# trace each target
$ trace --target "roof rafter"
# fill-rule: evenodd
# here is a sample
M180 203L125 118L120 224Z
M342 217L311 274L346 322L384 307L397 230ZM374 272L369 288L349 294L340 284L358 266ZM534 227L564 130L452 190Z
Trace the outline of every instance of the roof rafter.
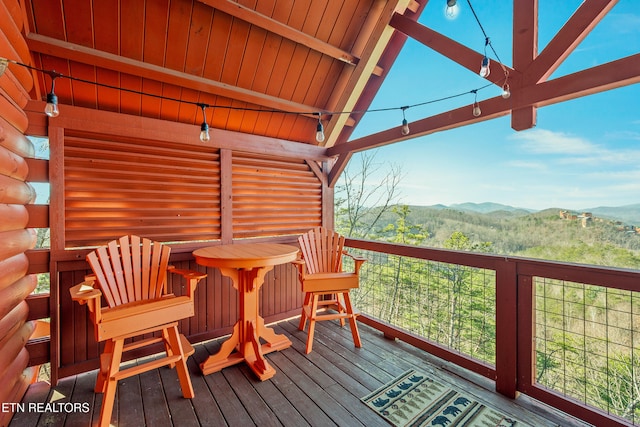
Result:
M371 14L369 23L371 31L362 30L360 37L356 44L363 43L361 59L354 69L345 70L342 79L343 85L337 92L339 97L330 101L329 105L338 106L344 111L349 111L353 109L362 93L372 74L375 74L378 62L394 32L393 28L388 25L390 19L397 10L405 11L411 0L387 0L376 2L377 11ZM349 118L349 114L334 114L326 128L327 137L324 146L329 147L334 145ZM361 38L366 36L366 41Z
M546 80L560 65L569 55L585 38L590 32L615 5L619 0L585 0L581 5L543 50L533 61L527 69L520 69L523 72L524 84L535 83Z
M484 56L477 52L405 16L396 13L390 21L391 26L417 41L443 55L473 72L477 73L479 64L481 63ZM487 79L495 84L502 86L505 80L505 75L498 73L491 73ZM515 70L503 64L499 65L503 67L511 74L515 73Z
M303 32L286 25L256 11L231 0L198 0L206 5L261 28L314 50L354 66L358 63L359 58L352 54L318 39Z
M457 127L488 120L509 114L510 110L532 106L536 107L549 105L608 90L640 82L640 53L548 81L519 88L519 96L504 100L501 96L481 101L482 115L478 117L472 116L472 104L410 123L411 135L403 136L399 127L395 127L329 148L326 154L334 156L371 149Z
M37 52L103 68L157 81L225 97L276 110L313 114L319 108L294 102L216 81L155 65L56 39L31 32L26 38L31 52Z

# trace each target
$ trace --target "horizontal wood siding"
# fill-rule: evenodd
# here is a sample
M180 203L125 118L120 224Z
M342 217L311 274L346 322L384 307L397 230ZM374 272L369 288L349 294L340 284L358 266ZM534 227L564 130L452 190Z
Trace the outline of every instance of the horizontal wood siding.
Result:
M179 144L161 141L141 140L131 141L121 137L93 135L67 130L65 134L64 152L65 212L65 244L66 248L97 245L126 234L135 234L160 241L171 242L220 239L220 169L218 148L204 146L198 150Z
M313 227L321 224L322 204L322 183L304 160L280 159L242 153L233 153L233 238L243 238L297 234L304 232Z

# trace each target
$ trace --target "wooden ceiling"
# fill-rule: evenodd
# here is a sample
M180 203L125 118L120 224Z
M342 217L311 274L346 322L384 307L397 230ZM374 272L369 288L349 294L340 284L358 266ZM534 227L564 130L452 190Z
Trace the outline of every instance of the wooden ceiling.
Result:
M116 0L24 0L27 13L27 39L35 66L112 88L61 78L56 79L55 88L62 110L65 104L199 125L204 120L197 103L207 104L207 121L210 127L314 144L319 111L349 111L369 105L387 70L379 65L392 62L406 36L399 36L388 24L396 12L416 21L425 4L409 0ZM359 117L342 114L321 116L327 137L322 145L329 146L346 141ZM39 73L35 97L43 100L51 87L50 76ZM275 110L305 114L279 113Z
M207 122L211 127L327 147L327 155L337 157L329 178L333 184L354 152L510 114L515 131L535 127L538 107L640 82L640 53L557 78L550 78L555 70L614 6L619 0L585 0L542 51L538 49L538 0L513 0L512 63L500 65L508 74L512 95L509 100L498 97L482 100L482 116L472 116L470 105L410 122L411 133L403 136L396 127L347 142L355 126L372 101L408 36L476 74L483 55L417 22L429 0L21 0L26 10L26 39L36 67L52 70L90 83L57 78L55 88L63 110L65 104L199 125L204 121L198 103L207 104ZM51 78L40 72L33 98L44 100L51 87ZM349 114L322 114L326 138L322 144L314 140L319 112L354 112ZM504 82L504 73L495 72L487 79L500 87ZM433 9L441 12L445 0L434 0Z

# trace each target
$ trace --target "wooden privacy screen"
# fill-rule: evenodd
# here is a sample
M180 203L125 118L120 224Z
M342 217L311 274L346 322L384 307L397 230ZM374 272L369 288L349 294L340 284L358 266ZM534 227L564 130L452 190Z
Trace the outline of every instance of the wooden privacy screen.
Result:
M65 248L97 245L126 234L134 234L165 242L220 239L220 172L219 149L205 146L194 149L188 146L162 141L128 140L124 137L92 135L66 130L64 145L65 213Z
M238 238L300 234L320 224L322 219L322 183L304 160L281 159L236 152L233 155L232 179L233 185L233 237Z

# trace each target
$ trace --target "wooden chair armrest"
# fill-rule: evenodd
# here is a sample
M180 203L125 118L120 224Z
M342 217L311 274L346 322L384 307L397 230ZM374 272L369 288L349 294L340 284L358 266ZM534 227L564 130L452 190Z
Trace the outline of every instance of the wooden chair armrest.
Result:
M198 271L181 269L177 269L173 266L168 266L167 269L169 272L183 276L187 281L187 293L192 300L194 295L198 282L202 279L207 277L207 274Z
M93 282L89 281L86 281L70 288L69 290L72 300L79 302L81 304L86 304L90 300L98 299L102 296L102 292L98 289L93 288Z
M367 259L363 257L357 256L355 256L351 254L346 251L343 251L343 254L353 259L355 263L355 273L358 274L361 267L363 263L367 261Z
M304 260L300 258L290 262L298 269L300 280L304 279L306 275L306 264Z

